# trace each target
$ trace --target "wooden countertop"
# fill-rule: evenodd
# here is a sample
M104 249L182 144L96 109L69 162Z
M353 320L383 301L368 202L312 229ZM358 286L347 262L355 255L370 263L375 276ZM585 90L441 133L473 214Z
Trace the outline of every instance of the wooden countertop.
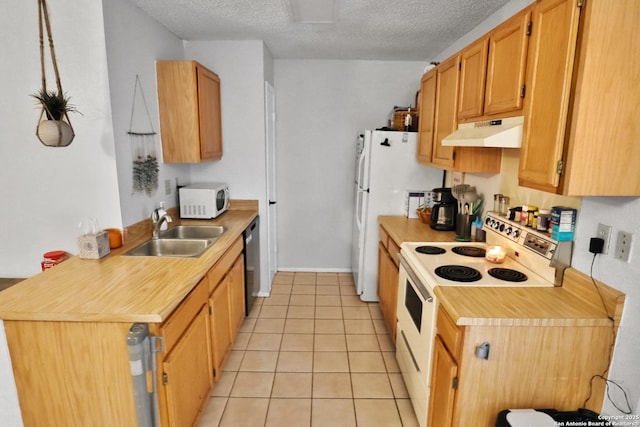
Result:
M154 323L164 321L207 272L234 242L257 215L257 208L236 210L229 210L214 220L179 220L175 215L173 224L223 225L228 229L214 245L197 258L141 257L122 256L122 254L150 237L149 233L136 236L120 248L112 250L110 254L98 260L82 259L76 256L52 268L23 281L0 293L0 319L10 320L127 322L145 322Z
M434 289L436 296L458 325L517 326L611 326L610 316L619 324L625 295L601 282L596 281L607 307L606 313L591 278L575 269L571 268L566 270L562 287L539 288L517 287L502 287L498 288L463 286L456 287L440 286ZM437 242L454 241L455 232L436 231L416 219L409 219L399 216L379 216L379 222L398 245L406 241Z
M451 242L455 241L455 232L451 231L441 231L433 230L429 224L424 224L418 219L410 219L403 216L378 216L379 225L383 226L388 233L399 246L403 242Z

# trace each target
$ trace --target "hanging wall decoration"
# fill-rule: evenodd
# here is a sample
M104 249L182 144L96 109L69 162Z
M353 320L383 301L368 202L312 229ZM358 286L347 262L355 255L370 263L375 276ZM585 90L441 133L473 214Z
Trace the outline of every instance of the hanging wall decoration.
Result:
M156 132L154 131L146 101L140 82L139 76L136 75L129 131L127 133L130 138L132 152L133 166L133 194L143 193L150 197L158 189L158 177L159 167L157 159L155 138ZM136 99L138 88L143 101L149 123L149 130L145 132L133 131L133 122L135 110Z
M68 112L77 112L74 106L69 103L69 96L63 92L55 52L49 18L46 4L46 0L38 0L39 16L39 36L41 67L42 86L39 91L31 95L36 99L41 107L41 112L36 131L36 135L45 146L58 147L68 146L73 140L75 135L68 116ZM55 75L57 90L48 90L46 83L43 22L46 28L52 64Z

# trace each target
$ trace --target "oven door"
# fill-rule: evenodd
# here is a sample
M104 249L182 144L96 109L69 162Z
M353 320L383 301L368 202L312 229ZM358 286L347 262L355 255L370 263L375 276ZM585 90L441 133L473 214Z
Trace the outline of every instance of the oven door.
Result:
M397 304L397 324L396 357L406 386L409 393L416 416L421 427L426 427L433 345L435 336L436 302L431 288L422 283L413 271L407 261L400 255L399 290Z

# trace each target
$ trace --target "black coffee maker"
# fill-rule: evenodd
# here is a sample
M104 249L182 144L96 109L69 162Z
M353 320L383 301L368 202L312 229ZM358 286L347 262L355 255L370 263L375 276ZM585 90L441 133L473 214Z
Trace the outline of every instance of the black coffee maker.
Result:
M432 190L435 203L432 209L430 227L435 230L446 231L451 231L455 230L455 223L458 209L456 200L453 196L451 188L436 188Z

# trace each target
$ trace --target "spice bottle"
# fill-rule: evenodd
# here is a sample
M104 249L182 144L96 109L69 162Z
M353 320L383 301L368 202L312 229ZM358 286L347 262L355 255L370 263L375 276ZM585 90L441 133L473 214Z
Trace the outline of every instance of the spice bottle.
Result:
M550 220L550 210L544 209L540 209L539 212L538 217L538 221L536 229L539 231L547 233L548 231Z
M535 217L539 209L535 206L529 205L528 208L527 215L527 219L526 226L531 227L535 227L534 220L535 222Z

